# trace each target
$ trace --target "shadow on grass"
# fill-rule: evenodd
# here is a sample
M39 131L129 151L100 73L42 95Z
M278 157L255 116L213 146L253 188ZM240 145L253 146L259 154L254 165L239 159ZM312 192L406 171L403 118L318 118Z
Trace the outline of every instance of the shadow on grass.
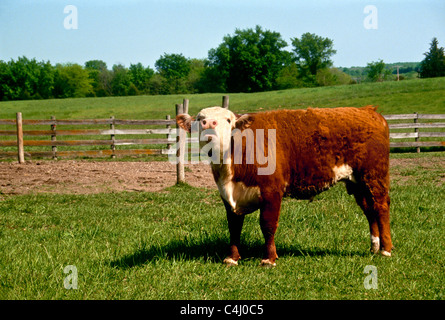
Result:
M172 261L183 260L202 260L214 263L222 263L228 252L228 239L205 239L198 243L190 243L190 241L172 241L163 246L153 245L138 249L133 253L110 262L110 266L124 269L139 266L148 263L160 260L168 260ZM311 248L307 249L297 246L281 246L277 245L277 253L279 257L293 256L294 257L327 256L331 255L340 256L366 256L369 252ZM243 260L252 259L261 259L264 249L263 244L259 241L252 244L246 245L241 245L240 250Z

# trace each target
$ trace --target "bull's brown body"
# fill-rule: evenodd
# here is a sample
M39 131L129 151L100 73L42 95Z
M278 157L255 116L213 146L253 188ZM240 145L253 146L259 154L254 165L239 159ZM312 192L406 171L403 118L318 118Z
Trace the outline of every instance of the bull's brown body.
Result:
M288 196L303 199L311 199L316 195L341 180L345 181L348 193L353 194L358 204L364 212L369 222L371 237L371 251L375 253L381 250L383 255L390 255L392 247L389 222L389 130L385 119L371 107L359 108L312 109L304 110L280 110L246 115L237 120L236 127L242 130L247 128L251 130L264 129L266 136L264 150L267 150L267 133L269 129L275 129L276 141L274 157L269 157L269 161L275 161L275 171L267 175L258 175L258 168L267 166L267 164L260 165L257 160L252 164L246 164L245 140L243 144L243 163L235 164L232 157L230 165L212 165L212 170L226 208L231 239L229 256L224 262L235 265L240 258L239 250L240 236L245 214L259 209L261 229L265 239L265 250L262 265L275 265L276 253L274 238L278 223L282 198ZM230 203L221 184L221 175L225 175L243 190L258 191L258 197L246 200L239 208ZM239 192L241 198L246 195L252 196L253 192Z

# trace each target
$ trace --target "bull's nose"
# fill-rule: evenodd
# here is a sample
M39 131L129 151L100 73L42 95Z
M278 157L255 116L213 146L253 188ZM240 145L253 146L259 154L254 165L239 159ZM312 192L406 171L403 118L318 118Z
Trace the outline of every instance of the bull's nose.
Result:
M211 119L205 119L201 121L202 128L205 130L206 129L212 129L216 128L217 124L218 124L217 120Z

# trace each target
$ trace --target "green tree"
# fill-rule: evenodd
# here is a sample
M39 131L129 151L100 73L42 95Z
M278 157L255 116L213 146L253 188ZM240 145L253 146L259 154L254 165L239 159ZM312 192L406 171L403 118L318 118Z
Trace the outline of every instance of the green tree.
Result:
M424 54L426 58L421 62L419 75L421 78L440 77L445 76L445 56L443 47L438 48L438 42L437 38L433 38L430 46L430 50Z
M131 81L137 89L138 92L148 93L149 91L149 82L150 78L154 75L154 70L149 67L145 68L143 66L140 62L136 64L130 64L129 71L129 73ZM134 87L132 90L134 91Z
M184 93L187 91L185 81L191 69L190 61L181 54L169 54L165 53L155 62L155 66L159 74L167 80L169 84L169 87L167 91L171 94L176 93Z
M299 38L295 38L291 39L293 47L294 58L302 78L310 85L316 83L315 78L318 70L331 67L333 63L331 59L329 58L337 52L333 48L333 40L309 33L305 33Z
M300 73L299 73L297 65L295 63L291 63L290 65L283 67L281 71L280 71L276 80L277 84L277 89L286 89L302 87L304 86L303 82L300 78Z
M155 73L150 79L148 83L148 87L150 94L155 95L165 95L170 94L171 87L170 89L169 81L158 73Z
M128 91L130 87L131 83L131 77L129 72L127 68L121 64L116 64L118 65L113 65L112 69L111 90L113 95L118 96L124 96L128 95Z
M255 29L236 29L234 36L228 35L223 38L223 42L215 49L209 50L209 66L214 69L212 77L219 76L224 85L216 84L222 89L232 92L253 92L271 90L277 87L276 80L279 73L286 61L287 55L284 49L287 45L279 33L266 30L262 30L261 26L256 26Z
M11 90L8 84L9 80L9 68L8 63L4 62L5 61L0 60L0 101L9 100L10 98L10 90Z
M203 76L206 69L206 60L202 59L191 59L189 60L190 64L190 71L187 76L185 80L185 84L187 93L195 93L202 92L202 86L201 88Z
M92 81L93 90L94 92L94 96L103 97L112 95L111 85L112 75L110 71L108 70L107 65L104 61L100 60L92 60L85 62L85 69L88 71L89 77Z
M377 82L381 82L387 78L391 73L391 71L387 69L385 69L385 64L382 60L378 60L380 61L368 63L366 69L365 69L367 73L367 77L370 81Z
M77 64L57 64L56 69L54 83L54 97L59 98L67 98L72 97L76 98L81 97L85 97L92 94L93 90L92 81L89 76L88 71L81 66Z
M7 63L5 62L1 62L0 67L0 100L31 99L48 98L52 97L52 93L54 82L54 69L49 62L38 62L34 59L30 60L24 56L18 58L16 61L12 59Z
M214 65L213 66L209 60L205 60L205 67L203 71L199 80L196 85L200 93L205 93L210 92L215 93L219 92L224 93L222 92L227 92L226 79L227 81L227 75L222 75L219 66ZM211 51L216 49L209 50L209 56Z
M8 99L13 100L22 99L29 99L36 93L37 89L39 73L35 59L30 60L23 56L24 57L19 57L15 62L12 58L8 65L6 76L6 90Z
M41 61L43 62L38 63L39 67L39 74L37 88L37 92L36 96L40 98L47 99L53 97L54 83L55 73L55 69L49 61L45 62Z
M183 78L183 77L187 76L190 70L190 61L181 54L170 54L164 53L164 55L159 58L155 63L155 66L160 74L166 78L169 79Z
M86 62L85 63L85 68L90 70L98 70L98 71L107 69L107 63L101 60L90 60Z

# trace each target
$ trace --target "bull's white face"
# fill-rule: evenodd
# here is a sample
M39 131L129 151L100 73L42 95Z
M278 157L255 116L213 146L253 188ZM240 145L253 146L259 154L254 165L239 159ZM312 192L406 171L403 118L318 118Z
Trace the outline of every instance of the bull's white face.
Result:
M178 125L182 128L193 134L198 132L200 142L201 152L211 155L212 161L213 162L217 159L219 163L227 163L226 155L230 155L230 146L232 130L236 128L242 130L249 127L253 119L251 115L247 114L240 117L237 117L234 113L227 109L219 107L210 107L201 110L194 120L189 114L181 114L176 117Z
M231 132L235 128L236 118L233 112L223 108L217 107L212 107L210 108L202 109L198 114L195 121L198 122L200 145L202 149L207 144L207 148L211 147L213 152L219 153L221 157L230 148Z

